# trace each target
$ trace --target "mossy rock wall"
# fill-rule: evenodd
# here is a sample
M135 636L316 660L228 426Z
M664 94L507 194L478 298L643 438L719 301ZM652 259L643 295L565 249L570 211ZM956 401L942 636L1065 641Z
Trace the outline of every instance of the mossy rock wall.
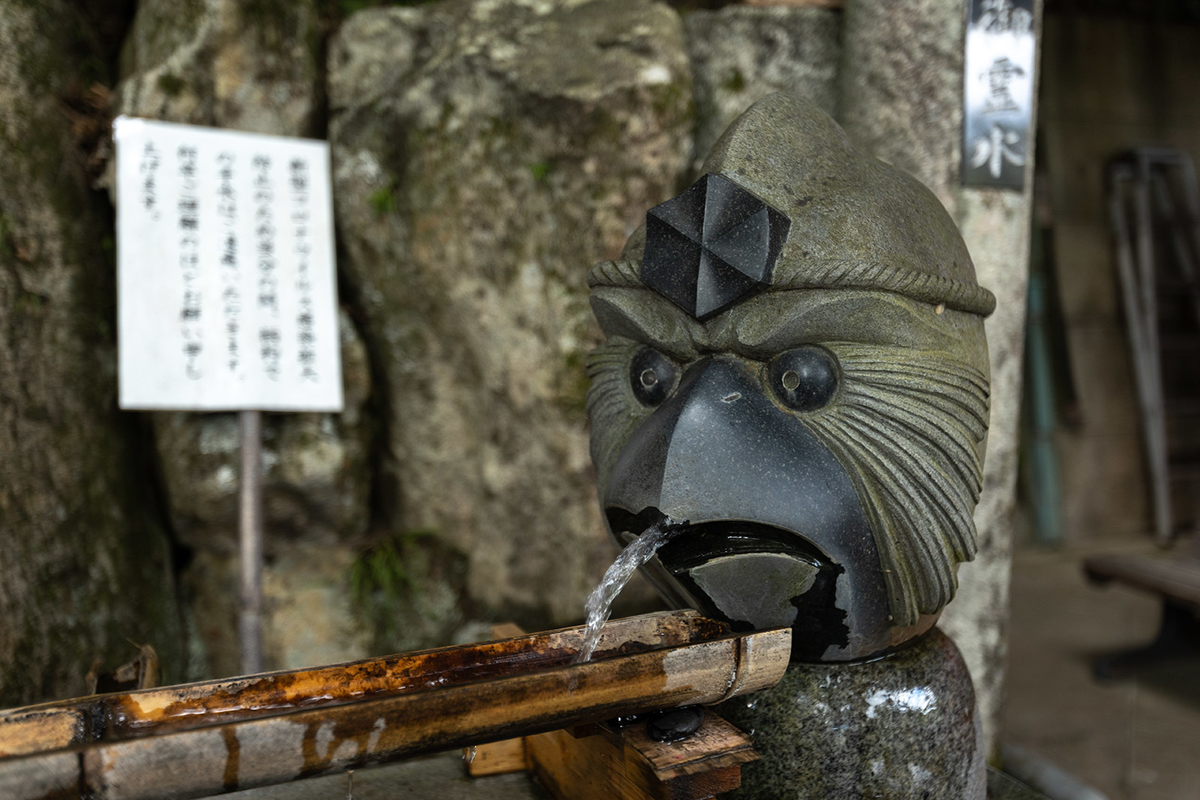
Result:
M667 6L636 0L540 2L450 2L363 11L349 18L331 43L328 72L336 215L343 248L341 266L353 286L382 385L388 453L384 465L390 516L403 529L427 529L467 557L466 591L478 615L514 619L532 630L567 623L580 618L584 599L613 555L602 531L585 430L585 355L596 341L584 279L593 261L614 257L647 208L672 195L690 156L693 121L692 82L680 18Z
M116 411L115 295L111 213L102 195L92 191L78 137L87 132L89 119L74 107L94 78L101 49L72 5L54 0L33 3L0 0L0 707L83 693L85 676L95 660L111 669L137 655L136 645L151 644L160 652L168 680L181 678L182 639L170 551L139 418Z

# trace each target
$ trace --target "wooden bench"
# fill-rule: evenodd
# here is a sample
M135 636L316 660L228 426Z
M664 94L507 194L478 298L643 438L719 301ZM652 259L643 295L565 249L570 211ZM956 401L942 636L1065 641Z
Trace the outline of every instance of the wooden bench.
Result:
M1182 555L1149 556L1145 555L1103 555L1084 559L1084 574L1094 583L1106 584L1114 581L1158 595L1162 600L1162 615L1159 630L1153 642L1146 647L1123 653L1098 657L1093 665L1094 674L1101 678L1123 678L1138 667L1167 659L1200 654L1200 622L1197 617L1200 612L1200 535L1196 535L1189 552Z

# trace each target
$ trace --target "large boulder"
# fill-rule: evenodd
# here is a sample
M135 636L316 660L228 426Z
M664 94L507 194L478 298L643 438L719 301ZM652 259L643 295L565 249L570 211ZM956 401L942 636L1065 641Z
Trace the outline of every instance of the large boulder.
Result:
M109 213L102 198L91 191L84 157L73 134L85 133L95 123L80 111L87 60L101 50L71 4L54 0L35 3L0 0L0 321L0 498L0 707L83 694L85 675L96 658L109 670L137 654L132 642L157 648L167 680L181 676L182 640L170 553L148 465L140 453L137 418L117 412L115 356L115 276Z
M307 541L291 541L266 560L264 571L263 655L266 668L288 669L315 666L362 658L369 654L370 634L354 608L349 578L357 553L346 547L332 547ZM189 631L193 648L191 668L195 674L232 675L241 673L237 623L239 596L238 558L235 553L205 549L197 550L180 580L189 600Z
M593 261L614 257L647 208L673 195L691 152L692 84L681 22L671 8L645 0L449 0L416 8L372 8L349 17L331 43L328 67L336 215L344 253L342 264L367 323L366 338L382 374L389 451L383 483L394 530L424 530L466 557L465 592L475 615L506 617L534 630L581 618L583 601L614 553L603 537L585 431L585 355L597 339L587 302L585 275Z

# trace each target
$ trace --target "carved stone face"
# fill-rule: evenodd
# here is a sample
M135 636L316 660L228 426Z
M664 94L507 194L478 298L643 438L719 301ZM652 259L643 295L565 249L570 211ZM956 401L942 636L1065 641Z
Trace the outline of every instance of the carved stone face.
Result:
M592 452L609 529L622 546L664 515L690 524L661 549L647 572L670 602L697 607L742 629L792 625L795 659L836 661L865 657L887 649L931 627L956 588L956 565L976 553L972 512L978 497L987 420L988 360L981 318L994 308L994 298L975 284L973 266L956 228L936 198L915 180L854 150L834 122L808 101L780 93L763 99L734 123L709 156L701 182L648 213L648 224L632 236L621 261L598 264L589 277L592 307L608 339L589 359Z

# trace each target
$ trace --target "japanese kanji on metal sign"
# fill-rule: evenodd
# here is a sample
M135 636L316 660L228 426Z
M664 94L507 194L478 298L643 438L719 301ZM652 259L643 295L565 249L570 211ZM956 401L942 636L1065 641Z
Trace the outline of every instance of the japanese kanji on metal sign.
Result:
M1030 145L1029 134L1033 106L1035 46L1033 0L971 0L968 12L965 59L962 181L965 186L989 186L1022 189Z

